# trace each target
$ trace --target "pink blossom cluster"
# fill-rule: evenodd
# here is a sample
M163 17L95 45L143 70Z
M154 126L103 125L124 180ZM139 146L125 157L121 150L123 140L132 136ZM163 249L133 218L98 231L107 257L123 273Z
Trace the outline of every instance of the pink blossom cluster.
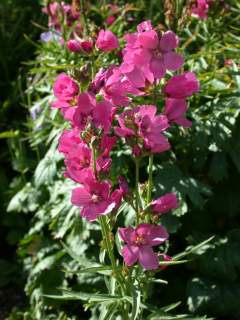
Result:
M65 73L60 74L55 81L53 88L55 99L52 106L60 109L64 118L71 124L71 129L65 130L62 134L59 141L59 151L64 154L66 167L65 176L73 180L79 186L72 191L72 203L80 208L80 215L90 221L94 221L102 215L115 214L124 199L128 201L132 194L126 180L121 176L117 185L113 184L109 177L109 172L112 163L111 152L118 141L123 139L132 148L133 158L140 159L144 156L163 152L171 148L165 133L173 123L184 126L190 126L191 122L184 117L187 107L186 99L199 90L199 84L193 72L187 72L171 77L164 86L161 93L165 100L164 113L158 113L157 105L133 105L133 97L146 95L145 88L150 85L158 86L168 70L175 71L183 65L183 57L175 51L179 42L178 38L171 30L159 35L148 20L138 26L136 33L125 35L126 45L123 51L123 62L119 66L110 65L108 69L100 69L84 93L80 89L80 83ZM125 264L130 267L138 261L145 270L159 269L159 258L170 260L168 256L156 254L151 247L164 243L168 238L168 233L162 225L142 222L135 227L120 228L119 233L122 240L126 243L122 251ZM168 193L152 201L146 210L152 217L166 213L171 210L177 208L178 202L176 195L172 193ZM96 44L97 48L105 52L111 51L119 46L118 38L108 30L100 30Z
M61 27L62 21L66 16L66 21L68 26L71 26L73 22L79 19L80 15L80 13L76 10L69 4L68 4L63 1L59 2L55 1L50 3L47 6L42 9L42 12L48 15L49 17L49 22L48 24L49 28L53 28L56 30L61 31Z

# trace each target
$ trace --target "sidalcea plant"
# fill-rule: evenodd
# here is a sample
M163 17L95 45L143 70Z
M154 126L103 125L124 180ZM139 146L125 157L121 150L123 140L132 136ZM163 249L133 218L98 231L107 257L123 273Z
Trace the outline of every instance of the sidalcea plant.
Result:
M65 176L76 183L76 187L72 192L72 204L80 208L80 216L90 221L98 221L101 227L103 250L109 255L101 260L101 265L94 269L99 270L111 270L111 275L115 282L114 286L108 286L109 296L98 294L98 301L107 311L109 306L106 302L115 307L109 312L125 319L140 319L146 307L145 303L148 295L148 286L156 273L162 270L169 264L174 264L176 260L167 255L164 245L169 238L168 232L161 223L161 216L178 206L177 196L171 192L156 199L152 198L153 181L152 183L153 159L154 154L166 152L171 146L166 134L170 127L177 124L188 128L192 124L185 116L187 109L187 98L199 91L199 83L193 72L187 72L170 77L172 72L180 69L184 62L183 56L175 51L179 44L178 36L170 30L164 33L155 30L150 21L145 21L137 26L137 32L125 35L126 44L122 51L122 62L119 66L111 65L107 68L92 72L92 77L87 86L87 90L83 91L84 86L75 78L63 73L57 77L53 89L56 99L51 106L60 109L65 120L69 122L70 128L63 132L59 141L59 151L64 154L66 167ZM135 164L135 187L132 191L125 177L120 176L117 184L111 178L110 171L112 163L111 152L119 141L124 141L131 151L131 157ZM109 52L119 48L119 40L110 30L100 30L95 49L92 45L89 54L89 60L93 65L96 51ZM144 157L149 157L147 193L140 192L139 179L139 166ZM122 213L121 206L125 201L134 209L135 217L132 225L122 225ZM136 105L135 101L140 96L152 100L151 104ZM82 50L73 43L68 43L76 53ZM159 98L163 101L162 113L159 112ZM112 265L106 266L107 258ZM118 297L114 305L113 297Z

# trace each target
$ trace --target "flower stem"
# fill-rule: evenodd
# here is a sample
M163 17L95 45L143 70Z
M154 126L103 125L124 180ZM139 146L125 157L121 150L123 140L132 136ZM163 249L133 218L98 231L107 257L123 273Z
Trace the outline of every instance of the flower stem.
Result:
M90 37L90 32L88 24L86 15L86 11L84 9L84 0L80 0L80 8L82 15L84 23L85 29L88 37L89 35Z
M148 177L148 182L147 199L147 205L151 202L152 186L152 178L153 162L153 155L152 153L149 157Z
M125 288L123 286L124 280L119 272L115 259L112 246L110 236L109 238L110 233L107 222L106 217L107 216L100 216L99 219L100 224L102 232L103 239L105 243L109 258L110 259L113 271L123 292L125 291Z
M139 223L140 218L139 215L140 202L139 187L139 172L140 160L136 158L135 163L135 189L136 205L135 203L136 211L136 225L140 224Z
M97 178L97 174L96 163L96 156L97 158L96 154L96 150L94 146L92 146L92 150L93 164L93 171L96 178Z

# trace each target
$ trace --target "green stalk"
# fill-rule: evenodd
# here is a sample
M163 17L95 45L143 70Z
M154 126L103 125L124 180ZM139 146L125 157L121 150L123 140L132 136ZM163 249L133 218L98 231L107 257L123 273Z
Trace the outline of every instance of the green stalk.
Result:
M88 37L89 35L90 37L90 32L89 27L87 21L86 13L84 9L84 0L80 0L80 8L82 15L84 23L85 29Z
M106 218L106 216L100 216L99 219L100 224L102 232L103 239L106 245L106 247L108 254L112 267L114 274L123 292L125 292L125 289L123 285L124 281L124 280L121 274L119 273L112 248L111 241L109 236L110 232L108 226Z
M153 162L153 155L152 153L149 157L148 177L148 182L147 199L147 205L151 202L152 186L152 178Z
M136 211L136 223L138 226L140 218L139 215L140 202L139 187L139 171L140 161L141 160L137 159L135 161L135 189L136 205L135 203Z
M93 164L93 171L96 178L97 178L97 174L96 163L96 157L97 159L96 151L95 147L92 145L92 150Z

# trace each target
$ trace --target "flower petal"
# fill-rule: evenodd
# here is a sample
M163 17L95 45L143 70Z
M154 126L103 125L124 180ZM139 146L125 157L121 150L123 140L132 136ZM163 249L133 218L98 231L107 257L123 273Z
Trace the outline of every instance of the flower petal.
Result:
M129 243L131 242L131 238L133 234L134 236L135 232L134 229L131 227L127 227L125 228L119 228L118 231L121 238L124 242Z
M91 199L91 196L89 192L84 188L76 188L72 190L72 195L71 200L72 204L73 204L77 206L84 206L90 203Z
M166 70L165 64L163 59L157 59L153 58L151 61L150 66L150 70L151 70L153 74L156 79L161 79L165 76Z
M182 116L187 110L187 104L185 99L178 99L170 98L166 100L165 108L164 109L164 113L170 121L172 121Z
M124 259L124 261L127 266L131 266L135 263L137 262L139 254L139 247L135 246L125 245L122 250L122 254Z
M177 120L176 118L175 123L179 125L187 128L192 126L192 121L189 120L185 118L180 118L178 119Z
M183 56L174 52L169 52L165 54L164 55L164 63L167 69L174 71L178 70L183 64L184 62L184 60Z
M151 20L148 20L144 21L137 26L137 30L139 33L142 32L149 31L153 29L152 27Z
M139 33L138 39L140 44L145 48L149 49L153 49L157 48L158 44L158 36L156 32L157 31L151 30L149 31L144 32L140 34Z
M87 115L88 114L96 107L96 102L95 98L92 94L88 93L83 93L78 96L78 106L80 113Z
M169 236L165 228L161 225L152 225L152 228L150 233L148 237L148 241L149 245L154 246L158 245L164 242L168 239Z
M168 32L164 33L160 41L160 47L163 51L167 52L172 50L176 48L178 46L179 40L175 33L171 31L166 31Z
M159 266L157 254L155 253L154 252L151 246L143 246L139 248L139 262L142 267L147 270L151 270L158 269Z

